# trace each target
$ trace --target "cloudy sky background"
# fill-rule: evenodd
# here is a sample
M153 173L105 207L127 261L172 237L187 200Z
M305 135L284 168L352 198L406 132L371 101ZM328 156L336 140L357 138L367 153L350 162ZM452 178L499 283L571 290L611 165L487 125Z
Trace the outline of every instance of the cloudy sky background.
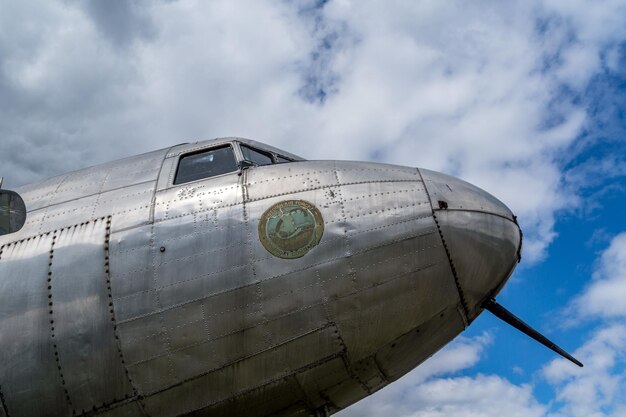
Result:
M456 341L399 382L339 414L344 417L359 416L626 416L626 223L624 219L626 159L626 0L532 0L521 2L472 1L195 1L0 1L0 168L9 188L87 166L183 142L223 136L240 136L260 140L312 159L369 160L424 167L454 174L486 189L507 203L518 216L525 234L524 260L499 298L502 303L576 354L586 365L581 371L485 315Z

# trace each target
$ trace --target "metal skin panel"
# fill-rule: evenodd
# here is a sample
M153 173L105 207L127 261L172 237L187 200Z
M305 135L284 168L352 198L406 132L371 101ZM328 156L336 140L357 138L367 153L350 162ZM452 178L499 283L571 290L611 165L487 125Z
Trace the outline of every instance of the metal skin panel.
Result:
M332 162L333 176L329 172L331 164L323 161L315 171L315 162L294 164L287 173L281 175L279 166L253 168L247 173L246 192L248 198L246 206L254 230L263 211L277 202L286 199L303 199L317 206L325 219L325 233L319 245L311 250L312 256L290 261L268 256L267 252L256 240L252 240L252 259L256 260L255 273L260 280L271 282L281 277L292 278L279 285L290 298L281 302L269 294L262 306L282 309L314 302L325 304L331 322L337 323L349 365L372 355L389 341L422 324L422 320L441 310L441 305L457 305L459 298L451 273L448 260L432 216L432 209L418 171L414 169L373 164L361 165L349 162ZM364 387L350 368L350 378L340 381L334 389L337 397L350 404L375 389ZM266 177L281 179L280 193L265 186ZM311 172L322 173L314 186L309 180ZM298 282L295 277L310 285L288 285ZM380 377L373 385L377 388L384 383ZM281 190L297 190L289 195ZM303 301L301 294L309 296Z
M465 327L465 323L461 318L457 306L450 306L438 312L430 318L423 320L422 324L416 328L393 340L378 350L375 356L375 360L381 371L386 376L387 382L393 382L420 364L440 349L462 331Z
M521 258L522 237L516 218L506 206L490 194L460 179L420 168L433 208L433 214L443 243L449 258L456 286L461 296L461 302L467 321L471 323L483 310L482 303L490 297L494 297L500 290Z
M95 407L100 407L131 397L133 392L124 367L123 358L114 333L114 313L108 289L108 241L110 230L110 220L105 218L57 231L54 236L54 255L51 268L50 299L51 318L54 322L53 333L55 344L55 355L58 359L59 369L63 379L63 385L75 413L82 413Z
M290 378L269 384L260 389L252 391L234 399L230 399L214 405L189 413L189 416L198 417L206 417L215 416L234 415L250 417L261 417L265 416L282 417L310 416L310 407L302 402L301 398L301 393L297 386L297 382Z
M138 272L138 284L115 300L116 305L121 305L124 313L118 322L122 343L130 364L129 369L141 393L148 393L163 389L182 380L222 366L214 353L217 336L210 338L215 332L212 324L238 323L234 316L229 322L208 312L206 299L210 299L213 306L219 306L218 300L224 298L222 314L232 303L232 297L223 298L239 287L248 285L252 270L246 256L236 249L245 245L248 238L243 221L242 196L238 174L230 174L219 177L180 185L157 193L154 214L155 221L148 244L151 246L149 267ZM257 307L242 306L238 317L254 320ZM128 314L136 304L151 307ZM235 300L254 300L255 294L242 298L238 291ZM131 288L123 283L122 288Z
M504 284L511 274L518 261L517 256L521 243L521 238L518 226L512 221L502 217L481 212L467 211L444 211L437 211L437 217L442 235L450 252L450 259L454 266L465 301L470 311L470 319L475 318L482 310L481 304L491 293L499 290Z
M68 225L68 218L74 223L86 222L111 215L115 218L114 230L118 230L148 223L154 190L154 182L149 182L101 193L83 198L73 200L63 204L57 204L29 212L27 226L37 229L38 233L59 229Z
M482 298L496 294L510 274L520 248L519 229L507 208L488 194L464 182L426 170L381 164L334 161L308 161L246 168L230 174L172 186L179 158L186 153L230 142L238 159L242 158L237 138L226 138L175 147L64 175L20 190L30 211L26 226L18 233L0 237L0 306L2 361L0 368L0 409L7 415L65 415L85 413L114 416L152 416L307 415L324 408L333 413L370 394L411 370L462 331L480 311ZM284 259L267 251L259 238L259 223L271 206L286 201L304 200L319 210L323 224L321 240L293 259ZM300 160L295 156L250 140L246 144Z
M504 217L512 221L516 220L508 207L489 193L471 184L457 178L445 174L421 168L419 170L422 176L430 197L432 201L434 210L441 210L439 209L452 210L477 211L487 213ZM440 201L446 204L439 204Z
M11 236L10 240L16 240L62 228L74 224L110 215L116 215L114 230L135 226L148 220L155 186L163 159L169 149L164 149L88 168L63 175L35 184L19 187L15 190L23 197L28 212L27 221L24 228Z
M163 159L168 149L156 151L95 166L56 177L38 184L29 185L15 189L24 198L28 210L30 211L54 205L116 189L147 182L156 181Z
M62 175L47 179L38 183L29 184L18 188L16 190L22 197L27 204L27 210L36 210L45 207L49 204L49 198L59 187L63 182L68 174Z
M153 311L157 308L154 286L153 269L153 258L155 249L152 238L152 225L148 225L111 233L109 249L110 253L110 268L112 293L116 316L118 322Z
M52 242L52 234L35 237L25 241L2 245L0 249L0 345L0 387L8 415L13 416L60 415L71 415L71 408L67 402L55 360L48 304L47 282Z
M241 395L248 391L282 379L313 363L338 355L343 350L334 328L330 327L320 331L294 340L279 348L269 349L260 354L243 360L236 366L229 366L216 371L198 377L176 386L158 395L148 396L144 401L144 405L148 414L154 417L167 416L182 414L216 404L232 397Z

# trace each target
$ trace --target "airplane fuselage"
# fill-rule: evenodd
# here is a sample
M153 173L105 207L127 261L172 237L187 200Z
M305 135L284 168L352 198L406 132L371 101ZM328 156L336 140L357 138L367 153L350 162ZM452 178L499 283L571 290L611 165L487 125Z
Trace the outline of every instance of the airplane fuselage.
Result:
M28 208L27 224L18 232L0 237L0 416L68 415L146 416L207 415L265 416L269 415L302 416L340 410L403 376L463 331L482 311L481 303L499 291L519 259L521 236L515 218L505 205L483 191L457 179L423 169L373 163L337 161L308 161L255 142L229 138L178 146L78 171L18 189ZM246 159L241 144L266 152L276 163L260 166L238 165L234 171L188 181L181 177L181 160L212 149L231 149L238 163Z

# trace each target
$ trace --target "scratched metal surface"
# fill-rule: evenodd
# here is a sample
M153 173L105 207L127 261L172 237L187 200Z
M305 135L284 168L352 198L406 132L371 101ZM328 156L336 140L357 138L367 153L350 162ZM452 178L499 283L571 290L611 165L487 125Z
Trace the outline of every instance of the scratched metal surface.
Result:
M487 292L499 290L510 273L519 253L519 230L507 208L485 192L459 180L430 171L382 164L335 161L310 161L258 167L180 185L172 186L180 155L231 142L237 157L242 158L236 137L179 146L69 174L20 190L30 211L27 225L17 234L0 237L0 317L10 331L0 336L3 358L0 377L1 411L8 415L69 415L93 409L92 413L111 416L240 415L308 415L324 406L332 413L368 395L411 370L462 331L481 310L479 304ZM272 205L288 200L303 200L317 207L324 220L324 233L319 243L298 259L281 259L268 252L259 241L259 220ZM247 140L248 144L300 160L296 156ZM42 399L38 404L24 400L33 396ZM13 362L33 364L22 369ZM22 326L25 315L34 319Z

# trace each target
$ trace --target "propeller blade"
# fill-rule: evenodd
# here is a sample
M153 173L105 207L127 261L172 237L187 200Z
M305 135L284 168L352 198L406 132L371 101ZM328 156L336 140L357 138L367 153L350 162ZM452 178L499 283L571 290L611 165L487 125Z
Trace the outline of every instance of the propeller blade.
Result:
M503 321L519 330L527 335L580 367L583 367L583 364L537 331L524 322L512 313L496 302L495 299L491 298L486 301L483 305L484 308Z

